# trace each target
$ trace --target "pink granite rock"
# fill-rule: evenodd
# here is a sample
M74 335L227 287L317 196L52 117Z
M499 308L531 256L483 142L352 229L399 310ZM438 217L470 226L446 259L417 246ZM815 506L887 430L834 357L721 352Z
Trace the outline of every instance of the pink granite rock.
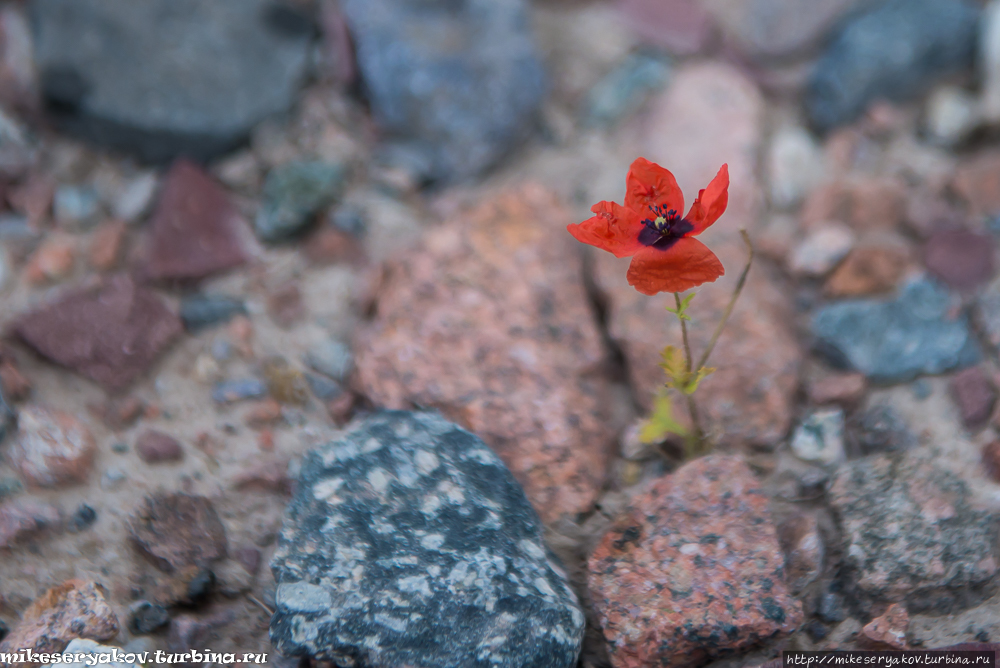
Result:
M971 367L955 374L949 384L951 394L959 410L964 425L970 429L977 429L986 425L990 418L997 399L997 394L996 390L982 369L978 367Z
M516 476L544 521L552 521L564 513L582 513L593 505L605 477L613 437L607 417L608 385L599 368L604 355L597 326L583 285L580 247L565 230L570 220L563 205L541 187L529 185L493 198L429 233L423 245L390 266L377 299L375 319L354 341L361 390L378 406L397 409L421 406L438 408L448 418L472 430L494 448Z
M119 624L117 617L107 600L102 587L97 583L78 580L69 580L50 589L30 605L18 623L0 644L0 653L13 652L22 649L31 648L37 653L62 652L73 638L85 638L100 641L110 640L118 634Z
M17 437L11 445L7 455L10 462L28 484L41 487L56 487L84 481L91 468L96 447L94 439L89 429L78 419L67 413L38 406L25 406L19 411Z
M151 464L155 463L179 461L183 459L184 453L182 446L176 439L165 433L154 430L146 430L136 439L135 448L137 453L143 461Z
M790 596L784 582L784 558L767 509L768 502L746 464L738 457L712 455L695 460L654 483L615 522L589 560L589 586L615 668L646 668L650 666L691 666L791 634L803 619L800 603Z
M625 23L644 41L678 55L692 55L702 52L712 39L713 27L710 15L697 0L619 0L618 6Z
M727 325L707 365L718 369L701 383L697 394L706 431L717 435L722 442L774 446L785 436L792 420L802 352L793 328L789 298L774 282L764 266L755 266ZM609 333L624 352L640 405L648 411L655 395L666 379L660 366L662 348L667 345L682 346L682 334L675 316L665 310L674 303L673 295L642 296L625 282L628 259L621 260L599 251L594 266L597 287L607 296ZM691 304L689 330L692 349L697 357L707 344L730 297L745 260L743 248L734 242L713 245L728 274L714 283L702 286ZM727 224L725 215L717 225Z
M892 604L882 615L874 619L863 627L861 634L862 643L875 650L903 650L908 649L906 636L909 626L909 616L905 607L901 604Z
M138 285L128 275L118 275L94 286L71 290L56 301L20 318L15 325L15 331L30 346L42 355L95 381L111 391L124 389L143 373L182 331L183 327L180 320L155 293Z
M924 258L927 268L934 275L955 289L967 291L975 289L989 282L995 272L995 245L992 236L965 230L936 230L926 242Z
M244 264L248 258L242 233L247 224L230 200L225 190L198 166L185 160L178 160L167 175L152 221L147 255L143 270L147 277L157 280L186 280L197 279Z

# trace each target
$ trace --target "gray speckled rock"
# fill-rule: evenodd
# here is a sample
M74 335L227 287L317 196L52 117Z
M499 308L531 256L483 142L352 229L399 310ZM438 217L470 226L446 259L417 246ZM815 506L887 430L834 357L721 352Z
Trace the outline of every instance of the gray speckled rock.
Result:
M897 454L854 460L837 472L829 491L831 504L843 529L845 561L859 595L876 600L890 602L906 601L910 609L936 609L943 613L948 605L962 602L992 579L998 568L995 553L997 516L973 508L967 485L961 479L930 461Z
M977 363L981 354L965 316L958 311L956 302L947 291L934 282L922 278L908 283L894 300L854 300L837 303L824 307L813 316L812 329L819 348L835 364L860 371L873 381L889 383L908 380L920 374L936 374Z
M529 29L529 19L524 0L346 0L341 3L357 47L357 59L376 118L385 130L423 152L431 164L431 178L468 179L490 166L529 132L545 93L544 75Z
M313 31L311 23L287 5L269 0L143 0L36 0L32 5L37 64L41 78L42 93L64 127L91 140L134 152L147 161L167 161L180 154L204 160L233 147L263 118L289 110L306 71L308 51Z
M277 586L277 610L271 622L271 640L281 653L330 660L344 668L401 668L408 666L443 668L550 668L574 666L584 631L584 617L562 571L542 541L542 525L519 485L503 463L479 438L434 414L394 411L377 414L305 458L295 497L288 509L277 552L270 563Z
M942 77L973 65L979 11L974 4L963 0L888 0L847 25L833 41L817 65L808 86L805 101L810 120L817 128L824 130L852 121L875 99L901 100L923 92Z

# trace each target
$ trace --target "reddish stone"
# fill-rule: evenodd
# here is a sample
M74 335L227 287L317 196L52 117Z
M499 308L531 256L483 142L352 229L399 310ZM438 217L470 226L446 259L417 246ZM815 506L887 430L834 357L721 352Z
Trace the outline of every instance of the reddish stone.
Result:
M224 527L210 500L204 497L175 493L147 497L130 519L127 527L133 544L162 571L169 573L179 572L190 566L203 567L226 556L227 541Z
M538 186L528 185L492 198L446 224L432 229L421 245L392 264L381 287L373 323L358 333L354 346L359 387L376 405L403 410L416 405L436 407L451 420L469 428L493 447L523 485L528 497L545 521L554 521L565 513L575 514L592 508L606 475L613 439L607 415L609 386L599 369L605 353L582 280L582 261L579 245L565 231L571 219L556 198Z
M272 320L280 327L287 329L304 318L307 314L300 289L296 283L286 283L270 293L267 298L267 308Z
M846 407L853 407L859 404L862 399L867 388L867 384L865 376L859 373L845 373L825 376L807 383L806 389L810 402L818 406L829 404L836 404Z
M889 606L885 613L873 620L862 628L860 641L865 645L876 650L903 650L908 649L906 635L909 625L909 618L908 613L904 605L896 603Z
M976 429L985 425L990 420L997 397L996 390L984 372L978 367L970 367L954 375L949 384L949 388L961 415L962 421L966 428Z
M73 289L58 300L20 318L14 329L24 341L42 355L96 381L109 390L121 390L128 386L152 364L159 355L184 330L180 319L166 307L156 294L138 285L128 276L120 275L103 281L93 288Z
M88 258L91 266L100 271L109 271L115 268L122 254L127 234L127 224L121 220L110 220L98 227L93 236L89 247Z
M698 395L703 425L710 434L718 434L722 442L737 445L749 444L772 447L787 435L795 411L798 371L802 356L787 293L778 287L761 264L752 268L746 285L707 365L717 369L699 385ZM607 296L608 332L624 353L641 408L650 410L654 397L666 380L660 365L662 348L668 344L682 346L682 334L675 316L665 310L675 304L673 295L644 296L625 282L629 259L617 259L603 251L595 257L594 269L597 287ZM727 304L746 258L742 244L727 243L712 246L728 271L725 277L699 290L690 307L689 337L695 356L706 347Z
M59 524L60 516L58 509L48 504L33 502L26 502L17 504L11 503L0 505L0 549L8 549L23 541L32 537L41 531Z
M32 284L38 285L48 282L55 282L67 277L73 268L76 255L76 243L73 237L61 234L55 234L45 240L29 259L25 271L25 278Z
M269 398L251 404L251 405L244 415L244 421L253 428L259 428L277 422L282 418L283 412L281 404L273 398Z
M925 263L929 271L950 286L960 290L972 290L988 282L994 274L995 264L995 245L991 236L964 230L938 230L930 236L925 247Z
M893 229L904 220L906 212L906 185L894 178L855 178L842 180L826 184L812 191L805 201L800 215L804 225L810 227L833 220L845 222L862 233L875 229Z
M175 163L167 175L152 219L148 253L143 269L147 277L156 280L179 280L198 279L241 265L249 259L242 236L247 224L231 201L225 190L198 166L183 159Z
M263 451L268 452L272 451L274 447L274 434L272 429L268 428L263 428L258 435L258 448Z
M238 549L235 553L234 557L244 568L251 575L256 574L261 562L261 553L259 549L252 547L244 547Z
M144 412L145 407L142 401L132 395L118 399L110 399L103 405L90 406L89 408L93 414L104 422L110 429L119 430L127 427L134 423Z
M37 406L23 406L19 412L17 437L8 450L7 457L14 467L29 484L42 487L55 487L84 481L91 468L96 447L93 437L85 425L73 416L66 413Z
M249 358L253 357L253 350L252 345L254 337L254 328L252 323L249 318L244 315L236 315L230 322L228 329L229 334L234 339L237 350L242 357Z
M0 644L0 653L7 653L29 648L38 653L61 653L72 639L80 637L104 642L113 638L119 633L119 623L117 617L107 601L105 592L99 584L80 580L69 580L50 589L27 608L18 623Z
M5 355L0 355L0 391L2 391L2 395L6 400L16 402L26 399L31 393L32 386L31 382L20 370L12 357Z
M303 246L302 252L311 263L320 265L351 261L355 262L359 260L361 252L361 248L354 237L344 231L328 226L324 226L311 235Z
M713 25L709 15L697 0L619 0L618 7L625 22L642 40L678 55L692 55L702 52L708 45L713 35Z
M909 257L904 249L884 246L864 246L853 249L824 285L824 291L827 295L835 297L852 297L870 295L893 291L905 274L909 264Z
M982 463L985 470L994 482L1000 483L1000 440L989 443L983 447L982 454Z
M953 187L957 192L968 204L973 214L980 216L993 217L1000 213L1000 152L988 152L981 154L959 165L953 183Z
M235 476L233 480L233 488L240 490L252 490L274 492L285 495L290 494L292 482L288 476L288 462L276 460L270 460L257 463L245 469Z
M165 433L153 430L147 430L138 437L135 444L135 449L142 460L148 463L172 462L182 460L184 454L182 446L176 439Z
M760 643L776 640L793 632L802 620L801 604L789 595L784 582L784 558L768 513L768 501L746 464L737 457L711 455L691 462L651 485L646 492L638 496L609 530L589 560L589 589L615 668L643 668L654 665L699 665L721 655L742 651Z

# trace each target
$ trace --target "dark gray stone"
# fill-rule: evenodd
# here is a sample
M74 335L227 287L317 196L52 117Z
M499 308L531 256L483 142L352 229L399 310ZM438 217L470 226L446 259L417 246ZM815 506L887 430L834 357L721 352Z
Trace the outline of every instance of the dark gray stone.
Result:
M162 606L143 600L132 605L129 611L128 625L132 633L140 635L150 634L169 623L170 617L168 610Z
M198 332L213 326L224 323L237 315L247 313L243 300L226 296L197 294L184 297L180 305L180 316L186 329L190 332Z
M263 188L263 201L255 220L255 228L258 235L263 241L277 241L295 234L308 224L312 216L334 201L343 188L346 171L344 165L319 162L294 162L273 169L268 175Z
M452 180L472 178L496 162L511 146L530 132L546 90L544 75L529 29L529 21L524 0L346 0L341 3L357 46L357 60L376 119L384 129L401 141L412 143L426 152L433 167L431 178Z
M341 438L306 455L294 499L289 507L271 568L278 586L270 636L278 651L287 655L307 655L354 668L393 666L433 666L443 668L569 667L575 665L584 629L584 616L556 559L545 547L541 522L509 470L479 438L433 413L382 412L353 427Z
M845 566L855 595L863 600L888 602L905 600L911 611L934 609L942 615L952 604L968 604L996 574L998 564L994 555L997 517L974 507L966 483L934 462L896 453L852 461L836 473L829 492L830 503L843 530Z
M350 348L340 341L333 339L326 339L311 347L306 355L305 362L313 369L338 381L342 381L350 374L354 365L353 356Z
M889 0L873 10L848 23L834 39L817 65L807 86L805 105L811 122L820 130L826 130L852 121L862 113L870 102L879 98L898 101L920 94L943 77L973 66L979 11L974 5L963 0Z
M907 283L895 299L885 300L864 299L841 302L824 307L813 316L812 329L818 349L836 365L860 371L873 381L887 383L907 381L920 374L937 374L953 369L969 366L979 361L981 353L965 316L958 311L957 303L945 289L924 277Z
M32 5L36 60L41 79L42 92L56 119L66 129L95 142L135 153L145 161L164 162L183 154L204 161L236 146L261 119L289 110L307 70L309 47L315 30L309 21L278 0L142 0L35 0Z
M97 521L97 513L94 508L86 504L81 504L73 514L70 519L68 528L70 532L77 533L85 530L91 527Z
M902 418L892 406L885 404L876 404L853 416L849 424L849 433L853 454L862 456L890 452L900 452L917 445L917 439Z

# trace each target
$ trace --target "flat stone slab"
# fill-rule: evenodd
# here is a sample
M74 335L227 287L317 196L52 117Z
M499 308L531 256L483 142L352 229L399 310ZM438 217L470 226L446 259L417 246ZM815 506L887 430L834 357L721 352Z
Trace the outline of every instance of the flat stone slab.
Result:
M507 467L479 438L433 413L393 412L377 413L332 442L309 453L303 462L296 495L288 508L271 568L277 585L277 610L271 622L271 640L281 654L310 656L353 668L402 668L406 666L445 668L567 668L576 664L584 628L584 616L560 566L543 543L541 522Z
M285 4L271 0L143 0L36 0L31 4L36 64L40 74L42 93L61 126L92 141L132 152L147 161L164 162L183 154L204 161L234 147L264 118L290 110L305 73L313 30L310 21Z

